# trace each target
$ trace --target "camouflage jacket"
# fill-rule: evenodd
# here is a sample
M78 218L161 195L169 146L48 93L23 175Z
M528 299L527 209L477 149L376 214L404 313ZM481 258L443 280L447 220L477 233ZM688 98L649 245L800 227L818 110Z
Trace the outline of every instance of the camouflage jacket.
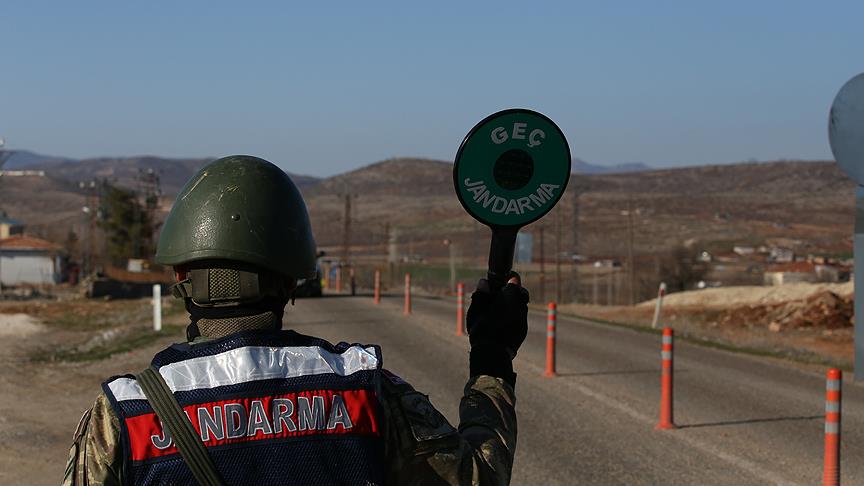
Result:
M501 379L483 375L471 378L466 385L460 405L460 423L457 431L434 407L426 396L385 370L381 397L384 413L385 456L387 463L387 484L509 485L516 443L515 393L512 387ZM104 393L99 394L92 409L85 412L76 430L65 473L63 485L122 485L123 451L120 445L120 423Z

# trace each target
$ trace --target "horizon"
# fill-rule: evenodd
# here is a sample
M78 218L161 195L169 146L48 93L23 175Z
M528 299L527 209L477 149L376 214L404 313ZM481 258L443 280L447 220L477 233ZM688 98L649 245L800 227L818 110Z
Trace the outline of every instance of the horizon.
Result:
M748 164L794 163L821 163L834 162L833 158L825 159L800 159L746 160L686 165L662 166L656 166L637 161L605 164L588 161L573 155L572 160L573 164L580 162L594 168L610 169L610 173L621 173L672 170L682 170L705 167L729 166ZM214 160L225 156L178 157L150 154L119 155L107 155L79 158L75 158L43 153L28 149L19 149L11 152L21 152L50 159L63 159L68 162L76 163L104 159L113 159L120 160L146 158L152 158L164 160ZM359 163L342 171L321 175L295 171L285 171L296 176L311 177L322 180L334 177L389 161L406 160L428 161L439 163L453 164L453 160L407 155L399 155L379 160ZM629 166L640 166L645 169L630 170L630 169L615 171ZM573 169L570 174L581 174ZM583 175L599 174L603 172L589 173ZM230 154L234 155L255 155L253 154ZM282 165L276 164L281 168L285 169ZM10 160L14 160L14 153Z
M827 111L839 87L863 68L855 60L864 5L850 1L826 6L775 1L756 4L740 1L708 6L673 1L662 5L577 5L550 1L528 12L501 1L495 10L476 5L289 6L272 1L246 8L225 2L133 5L102 2L89 8L61 3L9 6L0 35L0 67L11 73L0 96L0 132L10 150L24 149L78 159L104 157L108 154L160 153L165 158L197 158L204 154L251 153L272 161L287 171L324 177L399 155L451 161L463 137L476 122L493 112L516 105L540 111L559 123L579 159L604 167L637 162L656 168L728 164L754 160L833 160L827 142Z

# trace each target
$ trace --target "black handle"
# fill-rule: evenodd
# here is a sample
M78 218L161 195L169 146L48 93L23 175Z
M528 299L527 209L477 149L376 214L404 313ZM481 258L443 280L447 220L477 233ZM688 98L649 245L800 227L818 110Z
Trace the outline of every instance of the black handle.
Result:
M503 227L491 226L492 234L490 248L487 278L491 290L494 292L500 291L506 284L508 275L512 269L517 235L520 227Z

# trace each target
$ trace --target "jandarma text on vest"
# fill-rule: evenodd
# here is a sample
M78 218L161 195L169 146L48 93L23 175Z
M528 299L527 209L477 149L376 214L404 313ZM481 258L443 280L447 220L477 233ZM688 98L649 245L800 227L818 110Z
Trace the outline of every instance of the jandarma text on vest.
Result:
M363 434L377 434L378 426L372 402L374 398L368 390L320 390L312 392L302 392L286 395L229 400L199 404L183 407L185 413L205 444L210 445L304 435L356 433ZM126 419L132 441L133 459L142 459L176 452L170 432L164 428L155 414L145 414Z

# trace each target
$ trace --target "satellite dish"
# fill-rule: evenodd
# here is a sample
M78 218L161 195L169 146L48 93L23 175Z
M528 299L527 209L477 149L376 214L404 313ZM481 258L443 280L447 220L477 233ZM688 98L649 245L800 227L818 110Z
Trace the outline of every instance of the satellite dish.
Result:
M829 142L836 161L843 171L860 185L864 185L864 72L852 78L840 89L833 102L829 117Z
M509 109L489 115L471 129L460 146L455 159L453 173L454 189L464 209L475 219L491 228L492 238L490 249L488 279L493 290L502 288L512 267L516 238L520 228L539 219L549 212L562 197L570 177L571 161L569 146L563 133L553 121L538 112L525 109Z

